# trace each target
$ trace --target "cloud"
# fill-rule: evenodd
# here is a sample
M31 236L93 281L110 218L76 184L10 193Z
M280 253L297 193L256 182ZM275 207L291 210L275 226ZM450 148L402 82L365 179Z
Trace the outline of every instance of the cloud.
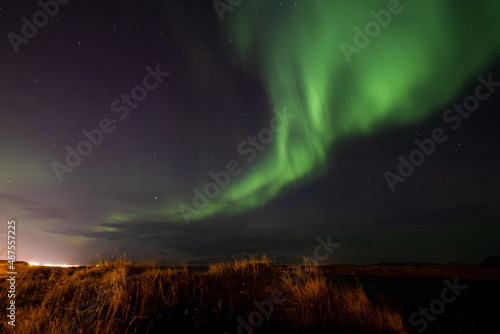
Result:
M56 207L51 206L48 206L44 207L25 207L25 211L26 210L32 214L27 217L32 218L39 218L62 219L67 219L69 215L66 211Z
M35 205L39 204L38 202L34 201L31 200L21 196L8 194L2 193L0 193L0 201L4 203L14 204L15 205L20 206Z

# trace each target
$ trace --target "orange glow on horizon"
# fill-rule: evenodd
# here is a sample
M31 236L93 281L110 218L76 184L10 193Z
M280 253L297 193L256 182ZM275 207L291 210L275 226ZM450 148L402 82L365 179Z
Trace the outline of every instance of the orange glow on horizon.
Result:
M32 266L37 266L54 267L77 267L80 265L76 265L58 264L41 264L34 262L29 262L29 265Z

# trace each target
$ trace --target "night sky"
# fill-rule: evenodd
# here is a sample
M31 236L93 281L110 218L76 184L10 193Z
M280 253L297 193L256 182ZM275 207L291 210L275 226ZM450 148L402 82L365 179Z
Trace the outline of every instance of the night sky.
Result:
M96 255L111 257L126 254L134 260L149 259L169 263L194 265L228 259L233 255L264 253L280 262L299 262L303 256L312 256L320 238L342 244L323 264L338 263L368 264L395 262L478 263L489 255L500 255L500 133L500 19L500 5L493 1L356 1L235 1L120 1L0 1L0 219L17 219L17 259L41 263L86 264L96 262ZM0 234L6 241L7 224Z

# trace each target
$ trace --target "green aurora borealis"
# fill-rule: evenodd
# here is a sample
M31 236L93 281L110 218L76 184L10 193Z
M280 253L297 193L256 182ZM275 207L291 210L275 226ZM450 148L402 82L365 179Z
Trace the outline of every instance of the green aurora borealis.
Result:
M321 176L327 167L326 162L329 150L336 141L355 136L366 136L390 127L403 126L423 119L444 106L487 64L495 57L500 46L500 22L496 15L500 10L500 3L486 2L471 7L451 1L417 1L400 3L393 1L366 1L356 2L308 1L299 3L296 7L256 1L246 2L225 15L224 28L236 49L230 51L250 76L257 71L274 106L287 109L289 113L296 116L283 131L278 131L264 154L250 164L258 164L257 172L247 173L242 163L243 172L231 179L230 184L215 197L197 207L193 206L193 198L170 200L161 211L168 219L182 220L181 210L189 220L199 220L218 214L230 215L263 206L278 195L283 189L297 182ZM375 20L371 13L386 10L389 3L397 10L386 27L380 26L380 34L373 33L367 46L351 54L351 62L347 62L340 44L346 43L354 47L355 27L360 27L364 32L366 23ZM205 183L196 188L202 192Z
M403 126L423 119L444 106L484 67L495 57L500 46L500 23L494 14L500 12L500 3L479 3L473 8L449 1L439 3L419 1L400 4L398 15L392 15L391 22L372 38L366 47L351 55L352 59L348 64L340 46L343 42L354 46L355 27L362 27L374 19L370 11L386 10L388 2L378 2L377 6L368 1L356 3L321 1L306 1L296 7L248 2L225 14L224 29L236 48L228 52L251 76L256 70L274 106L296 116L283 130L275 133L275 138L251 164L253 169L250 174L241 163L242 173L232 177L228 185L216 196L197 206L192 203L197 193L192 192L192 197L171 199L157 207L153 215L180 222L204 219L218 214L232 215L263 206L287 187L320 176L326 171L328 153L335 141L356 136L365 136L395 126ZM113 221L125 221L151 215L150 211L139 213L113 213L109 218ZM206 184L214 181L207 176L207 181L195 188L201 193Z

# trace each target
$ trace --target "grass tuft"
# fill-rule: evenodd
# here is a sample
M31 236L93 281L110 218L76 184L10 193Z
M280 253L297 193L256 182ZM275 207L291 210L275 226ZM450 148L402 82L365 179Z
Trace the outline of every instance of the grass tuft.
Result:
M6 316L0 320L0 333L52 333L56 334L107 333L162 333L168 330L199 330L214 332L236 332L241 321L251 321L248 315L260 312L256 304L270 301L274 292L281 291L282 302L273 304L272 309L255 328L255 331L271 331L293 329L314 329L340 333L398 333L403 330L403 321L398 313L381 309L368 299L360 285L347 286L332 282L322 275L320 267L313 265L280 266L264 255L260 257L250 256L233 257L233 261L211 265L206 272L191 272L186 268L160 268L151 262L135 264L128 260L122 259L111 261L101 259L94 265L84 268L55 268L29 267L16 278L16 327L8 326ZM0 303L5 306L9 301L6 288L0 291ZM1 277L2 284L6 284L6 277Z

